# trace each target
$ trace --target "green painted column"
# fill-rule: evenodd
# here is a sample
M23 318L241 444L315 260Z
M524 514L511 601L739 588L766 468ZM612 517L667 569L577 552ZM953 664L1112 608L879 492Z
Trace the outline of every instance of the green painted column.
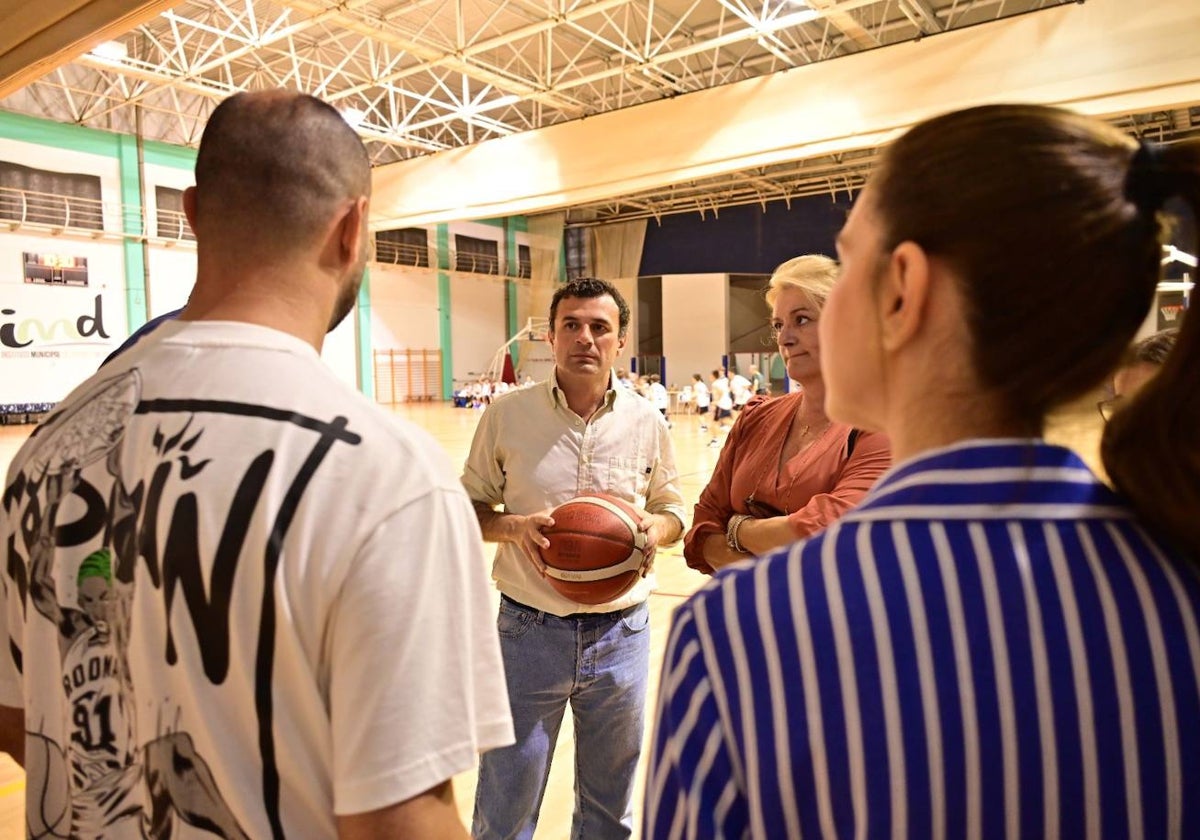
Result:
M450 254L448 224L437 224L436 233L436 243L438 271L439 341L442 357L442 399L451 399L453 394L453 359L451 315Z
M506 285L506 294L508 313L508 331L507 335L509 339L515 336L521 328L518 322L518 308L517 304L518 286L513 280L507 280ZM514 369L519 366L520 344L519 342L510 346L510 354L513 361Z
M142 194L136 137L121 134L117 140L122 218L123 242L128 330L131 333L146 322L147 316L145 252L140 238L144 235L143 220L144 198Z
M370 269L365 267L357 298L356 331L358 360L359 364L358 383L360 392L369 398L374 398L374 375L373 352L371 337Z

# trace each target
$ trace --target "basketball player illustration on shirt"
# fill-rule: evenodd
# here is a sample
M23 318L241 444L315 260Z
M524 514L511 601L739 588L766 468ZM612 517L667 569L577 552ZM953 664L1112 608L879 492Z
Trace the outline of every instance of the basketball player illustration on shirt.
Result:
M47 463L40 483L45 486L45 508L30 556L30 598L38 612L52 622L58 630L64 689L68 703L66 765L69 775L70 837L116 840L169 837L173 812L189 824L226 838L247 838L223 801L208 768L186 733L163 733L138 748L133 712L134 700L126 654L130 631L136 541L130 538L138 510L119 477L119 444L124 427L115 408L102 418L90 411L64 420L53 432L65 441L53 463ZM51 564L65 562L70 554L56 551L58 515L62 506L79 485L82 466L79 455L90 462L104 456L111 484L105 545L85 556L76 569L77 604L74 608L59 602ZM136 373L133 380L109 386L124 397L136 395ZM84 453L77 442L91 440L90 449ZM125 408L131 415L135 402Z

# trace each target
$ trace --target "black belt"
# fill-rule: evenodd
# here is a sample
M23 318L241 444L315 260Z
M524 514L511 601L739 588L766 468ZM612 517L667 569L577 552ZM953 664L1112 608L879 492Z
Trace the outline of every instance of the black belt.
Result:
M616 619L620 617L642 605L641 603L622 609L606 612L580 612L568 614L561 616L531 607L501 593L501 600L515 607L537 613L544 613L557 618L573 620L587 618Z

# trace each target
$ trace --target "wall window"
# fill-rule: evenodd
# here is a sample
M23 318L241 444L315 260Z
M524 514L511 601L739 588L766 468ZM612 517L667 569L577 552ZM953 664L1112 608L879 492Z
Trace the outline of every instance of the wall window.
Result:
M430 259L427 229L422 228L407 228L391 230L378 231L375 236L375 262L418 267L430 267Z
M167 187L155 186L156 225L158 237L177 240L196 240L183 211L183 191Z
M0 219L95 230L103 230L103 216L101 204L101 182L99 176L41 170L5 161L0 161Z
M588 271L588 232L586 228L578 227L572 227L564 230L565 254L565 261L568 280L586 276Z
M518 253L518 267L517 276L523 278L531 278L532 271L531 254L530 245L517 245Z
M460 235L455 235L455 254L454 267L456 271L483 274L500 274L499 243L494 240L479 239L472 237Z

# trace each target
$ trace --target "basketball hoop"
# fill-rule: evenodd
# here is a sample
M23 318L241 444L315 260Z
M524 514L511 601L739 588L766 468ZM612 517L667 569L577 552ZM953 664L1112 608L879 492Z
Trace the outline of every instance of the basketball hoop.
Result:
M525 326L497 350L487 370L487 377L495 382L503 372L505 359L509 357L510 349L515 345L521 345L518 351L521 358L520 366L525 374L537 379L546 377L553 362L548 353L537 353L535 348L544 347L549 331L550 321L546 318L528 318ZM543 360L540 356L548 357Z

